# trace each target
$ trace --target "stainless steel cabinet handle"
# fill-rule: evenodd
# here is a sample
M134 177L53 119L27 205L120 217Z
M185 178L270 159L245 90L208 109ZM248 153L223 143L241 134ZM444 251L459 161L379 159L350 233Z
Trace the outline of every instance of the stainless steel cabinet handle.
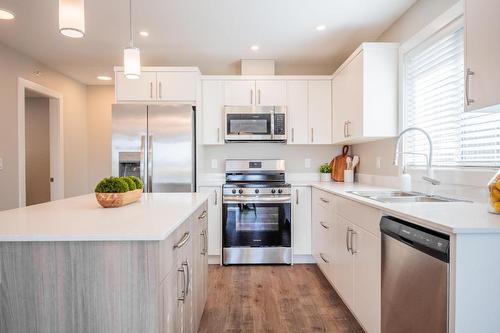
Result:
M190 261L186 260L181 264L186 267L185 282L186 280L185 296L189 295L190 291L190 276L191 274L190 269L189 262Z
M299 192L297 188L296 190L296 205L300 204L299 203Z
M205 209L200 216L197 218L200 220L204 219L204 217L205 219L207 215L207 211Z
M162 99L162 84L160 80L159 85L159 99Z
M253 104L253 89L251 89L250 92L250 104Z
M218 195L217 190L214 190L214 205L217 205L218 203Z
M329 203L330 201L325 199L321 197L320 200L324 202L325 203Z
M181 240L176 244L172 247L175 248L173 249L180 248L186 244L190 237L190 232L186 232L183 236Z
M181 268L178 269L178 274L181 273L182 273L183 277L182 279L183 285L179 295L179 290L178 288L177 295L177 299L183 302L184 302L186 295L186 275L183 264L182 266L181 264Z
M358 253L358 251L354 249L354 241L353 243L354 239L354 235L357 235L357 232L353 230L351 230L350 238L351 250L351 254L353 255L357 253Z
M292 128L291 131L291 141L294 142L294 128Z
M261 102L261 91L262 90L258 89L258 103L260 106Z
M320 224L323 228L328 229L330 228L330 226L321 221L320 220Z
M201 242L202 246L200 253L201 255L205 255L206 254L205 249L205 243L206 245L205 236L205 231L203 230L200 234L201 238Z
M473 98L472 100L470 97L470 76L474 75L475 73L469 68L468 67L466 74L465 86L466 104L469 105L475 102Z
M145 184L144 192L148 192L146 177L146 168L145 170L146 164L145 158L146 154L145 153L146 137L145 135L141 135L141 142L140 161L140 176L142 180Z
M351 228L348 228L346 232L346 249L349 253L350 251L350 247L349 243Z
M217 128L217 142L220 142L220 128Z
M147 184L148 192L152 192L153 191L152 186L153 188L153 144L154 138L151 134L148 138L148 149L147 164L148 168L147 173Z
M205 238L205 254L209 253L208 252L208 230L206 229L204 230Z
M153 99L153 82L150 82L150 99Z
M314 143L314 128L311 128L311 143Z
M329 263L329 261L325 259L323 253L319 253L320 258L326 263Z

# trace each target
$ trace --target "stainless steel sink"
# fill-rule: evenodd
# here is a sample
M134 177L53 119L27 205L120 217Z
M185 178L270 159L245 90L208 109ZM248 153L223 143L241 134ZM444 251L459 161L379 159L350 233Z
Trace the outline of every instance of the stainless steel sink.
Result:
M430 196L423 193L417 192L390 191L348 191L350 193L367 198L381 202L388 203L402 203L425 202L433 202L437 203L442 202L464 202L464 200L460 200L439 196Z

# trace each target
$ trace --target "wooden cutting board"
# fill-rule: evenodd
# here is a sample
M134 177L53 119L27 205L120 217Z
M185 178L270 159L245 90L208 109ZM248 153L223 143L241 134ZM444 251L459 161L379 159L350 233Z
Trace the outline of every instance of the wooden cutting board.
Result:
M344 169L345 171L347 167L347 163L346 161L348 156L349 146L345 145L342 150L342 155L338 155L332 160L330 164L332 168L332 179L337 182L343 182L344 180Z

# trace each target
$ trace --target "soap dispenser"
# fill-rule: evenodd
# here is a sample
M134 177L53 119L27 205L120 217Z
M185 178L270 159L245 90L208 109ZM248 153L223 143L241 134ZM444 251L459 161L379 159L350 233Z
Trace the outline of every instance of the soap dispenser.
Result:
M411 192L412 188L411 180L411 176L412 175L408 174L406 166L404 166L402 175L400 177L400 190L404 192Z

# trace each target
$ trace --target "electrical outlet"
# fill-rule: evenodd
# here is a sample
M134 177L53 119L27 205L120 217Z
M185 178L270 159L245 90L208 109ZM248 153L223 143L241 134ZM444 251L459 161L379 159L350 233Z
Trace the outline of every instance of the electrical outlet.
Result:
M376 168L379 169L381 168L381 157L377 156L379 157L376 157Z
M218 163L217 159L212 159L211 162L211 168L213 169L217 169L218 165Z
M311 160L310 158L306 158L304 161L304 165L306 169L312 168L311 167Z

